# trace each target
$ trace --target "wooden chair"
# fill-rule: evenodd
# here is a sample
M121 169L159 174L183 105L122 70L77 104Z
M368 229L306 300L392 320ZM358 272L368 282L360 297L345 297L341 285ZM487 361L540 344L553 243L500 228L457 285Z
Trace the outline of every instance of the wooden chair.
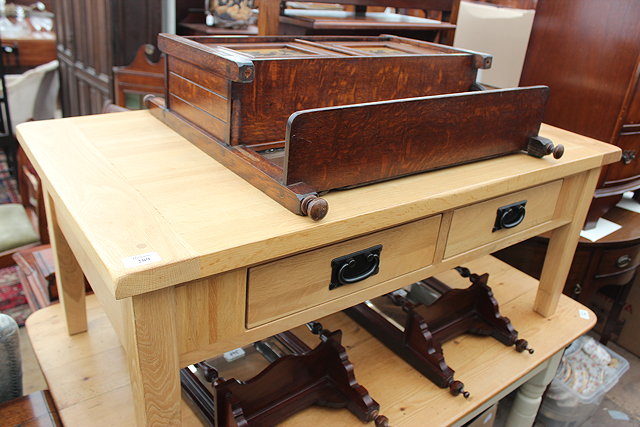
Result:
M343 25L339 24L340 18L331 19L331 28L323 29L323 25L328 26L327 20L322 21L303 15L285 16L285 2L280 0L260 0L258 23L259 35L296 34L306 35L323 34L374 35L385 33L427 39L445 44L452 45L460 0L335 0L330 3L355 6L355 13L344 20ZM424 11L426 17L443 21L439 29L425 22L420 25L419 18L395 15L398 19L394 20L390 18L382 20L371 19L366 15L368 6L392 7L405 11L409 9L416 9ZM425 33L435 33L435 38L431 35L420 37L422 27ZM299 27L301 32L297 32L292 27ZM309 2L309 0L299 0L299 2Z
M146 45L140 46L132 63L126 66L113 67L115 100L115 105L129 109L139 109L144 108L143 97L148 94L159 95L164 95L164 56L155 62L151 61L150 57L156 53L154 45ZM123 110L105 111L103 107L103 112L127 111Z
M14 264L12 255L17 252L49 241L41 182L28 159L22 150L18 147L17 160L18 170L17 175L20 194L22 204L13 203L0 205L0 269Z

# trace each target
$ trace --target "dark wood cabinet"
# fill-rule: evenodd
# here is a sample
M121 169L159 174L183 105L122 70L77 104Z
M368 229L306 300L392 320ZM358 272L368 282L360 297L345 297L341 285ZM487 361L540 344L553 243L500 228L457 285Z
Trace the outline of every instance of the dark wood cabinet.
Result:
M61 80L62 106L64 116L70 116L100 113L106 101L111 102L115 99L113 85L113 67L129 65L133 61L140 46L147 44L156 45L157 35L162 29L162 2L151 0L95 0L90 2L82 0L56 0L55 5L55 20L57 36L57 54L60 62ZM202 4L200 0L177 0L176 5L176 16L179 21L186 15L189 8ZM150 59L155 61L160 56L157 52Z
M565 285L563 293L588 306L595 311L599 318L601 341L605 343L612 337L618 336L623 326L620 316L630 291L637 280L637 273L640 269L640 214L616 207L606 213L605 218L622 226L619 230L595 242L580 238ZM493 254L499 258L533 277L539 279L548 245L548 236L542 235L517 244ZM613 301L612 306L605 309L599 305L604 297Z
M640 0L603 1L599 0L539 0L534 21L520 84L523 86L537 84L549 85L551 91L544 119L546 123L613 144L620 146L624 153L621 161L608 166L603 169L587 222L587 228L595 225L595 221L617 203L623 192L640 188L640 88L638 81L640 74Z

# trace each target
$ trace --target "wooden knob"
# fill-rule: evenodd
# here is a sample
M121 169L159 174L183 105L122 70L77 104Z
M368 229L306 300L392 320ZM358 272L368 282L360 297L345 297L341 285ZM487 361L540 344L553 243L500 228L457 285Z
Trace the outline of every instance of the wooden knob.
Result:
M534 349L528 347L528 343L526 340L522 339L518 339L515 343L515 347L516 351L521 352L525 351L525 350L532 354L534 353Z
M449 384L450 393L454 396L461 394L466 398L470 396L469 392L464 390L464 384L458 380L454 380Z
M375 426L378 427L389 427L389 420L386 416L382 415L377 415L374 420Z
M310 216L313 220L317 221L325 217L328 212L328 202L325 200L315 195L310 195L301 200L301 210L304 215Z
M553 150L553 157L556 159L558 159L562 157L564 153L564 147L562 144L558 144Z

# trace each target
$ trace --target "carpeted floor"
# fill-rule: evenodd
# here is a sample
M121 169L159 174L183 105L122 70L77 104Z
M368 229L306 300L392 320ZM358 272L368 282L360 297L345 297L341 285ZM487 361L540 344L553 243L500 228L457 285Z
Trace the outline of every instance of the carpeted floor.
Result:
M3 151L0 151L0 204L5 203L19 203L20 200L19 197L16 180L10 176L5 155Z
M13 317L20 326L24 325L25 320L31 312L28 305L19 280L17 272L17 266L0 269L0 312L7 314Z
M0 312L11 315L19 325L23 325L26 318L31 312L29 308L20 283L18 278L17 267L13 266L8 268L0 269ZM8 171L6 159L4 153L0 151L0 204L5 203L19 203L19 198L16 181L10 175Z

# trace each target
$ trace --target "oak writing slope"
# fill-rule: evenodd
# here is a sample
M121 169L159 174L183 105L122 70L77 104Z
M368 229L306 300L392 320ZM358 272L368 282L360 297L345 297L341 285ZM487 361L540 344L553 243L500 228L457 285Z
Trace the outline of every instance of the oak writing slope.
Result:
M480 91L475 82L478 69L491 67L491 56L431 43L393 36L367 37L235 37L184 37L160 34L159 46L167 56L165 99L151 97L146 101L152 113L203 150L293 212L320 220L328 213L328 202L319 196L336 189L350 188L458 164L524 151L538 157L553 153L556 158L562 156L562 148L537 136L549 89L543 86L486 91Z

